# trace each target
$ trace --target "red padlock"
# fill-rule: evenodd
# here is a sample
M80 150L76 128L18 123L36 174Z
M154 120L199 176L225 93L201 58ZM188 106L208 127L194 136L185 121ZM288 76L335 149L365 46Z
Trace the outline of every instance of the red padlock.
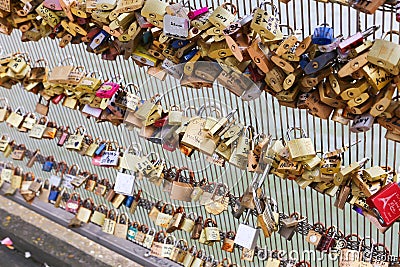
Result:
M335 246L336 242L335 238L336 234L337 236L336 227L332 226L328 228L323 236L322 236L320 241L317 246L316 250L329 253L331 248Z
M370 206L377 217L379 222L383 226L390 226L400 218L400 184L395 183L391 183L382 188L382 189L367 199L367 204Z

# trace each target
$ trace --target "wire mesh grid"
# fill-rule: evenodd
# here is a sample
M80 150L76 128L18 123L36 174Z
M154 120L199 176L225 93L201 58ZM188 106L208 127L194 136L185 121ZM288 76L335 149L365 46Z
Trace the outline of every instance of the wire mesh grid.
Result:
M349 127L330 121L325 121L308 115L305 111L279 106L278 102L269 95L263 93L260 98L250 102L244 102L217 84L213 88L195 89L181 87L177 81L169 77L163 82L157 80L147 75L145 69L137 67L131 60L125 61L120 58L113 62L104 61L98 56L87 53L83 45L70 45L63 49L59 49L57 41L47 39L34 43L20 43L20 33L14 32L11 37L0 36L0 45L8 52L24 51L33 59L47 58L51 67L56 66L59 61L69 55L73 56L76 64L85 66L89 70L98 70L108 78L122 73L125 82L133 82L139 85L142 98L149 98L158 93L165 93L162 103L164 107L176 104L182 107L218 103L227 111L238 108L239 121L253 125L257 132L271 133L273 137L283 137L287 129L293 126L303 127L315 143L317 150L326 151L359 140L363 141L346 152L344 160L345 165L367 156L371 158L370 165L388 165L394 167L399 166L399 158L396 154L400 144L384 139L384 131L376 124L371 131L361 134L350 133ZM399 255L399 223L385 234L381 234L372 224L356 213L347 205L344 211L336 209L333 205L335 200L310 189L301 190L296 183L270 175L265 184L266 193L278 201L279 210L287 214L297 211L311 222L321 222L327 226L335 225L346 234L357 233L362 236L372 236L377 242L385 244L394 255ZM136 132L129 131L121 126L117 128L108 123L97 124L92 120L85 119L80 112L71 110L61 106L51 105L49 118L62 125L68 125L75 128L82 124L92 136L113 139L126 146L133 142L140 143L145 153L155 151L174 165L179 166L186 166L197 172L197 177L207 177L209 181L226 182L234 196L242 195L252 178L252 174L240 171L228 165L224 168L209 164L205 160L204 156L196 155L189 160L178 152L165 152L158 146L139 138ZM395 21L395 13L378 11L375 15L363 15L348 7L337 4L309 1L291 1L286 5L277 1L273 1L278 8L282 25L289 25L294 29L302 29L304 37L310 35L315 27L323 22L334 26L336 36L340 33L347 36L372 25L382 25L377 34L390 30L398 30L399 25ZM117 171L92 166L90 159L56 146L55 141L45 140L35 140L2 124L0 128L2 133L6 132L19 143L25 143L30 150L40 148L43 155L54 155L57 160L65 160L69 165L76 163L84 170L88 170L113 181ZM299 255L314 248L306 242L304 236L297 234L290 243L276 234L270 238L261 237L259 245L270 250L299 251ZM256 260L252 263L240 260L240 253L237 249L233 254L222 251L219 244L209 247L192 241L186 233L173 233L179 238L183 237L217 259L228 257L241 266L264 266L265 262ZM2 89L0 95L8 98L12 108L23 106L26 111L34 111L38 97L28 93L18 86L14 86L13 90ZM202 207L194 205L186 205L177 201L171 201L177 206L181 205L186 206L186 212L193 211L197 214L216 219L218 225L222 231L236 230L240 222L229 212L225 212L218 216L207 215ZM136 185L144 190L143 197L155 201L160 198L169 201L169 197L161 189L142 179ZM261 3L254 1L237 1L231 1L238 6L239 16L249 13ZM139 208L134 215L129 215L131 220L146 224L157 229L149 219L146 210ZM103 203L111 207L110 203L90 192L79 188L82 199L92 197L96 204ZM323 260L311 259L312 266L335 266L336 264L325 256ZM216 7L223 2L208 1L190 1L193 7L207 6ZM50 174L42 172L40 167L36 163L33 172L44 177ZM122 205L120 212L130 213ZM255 223L251 218L250 223Z

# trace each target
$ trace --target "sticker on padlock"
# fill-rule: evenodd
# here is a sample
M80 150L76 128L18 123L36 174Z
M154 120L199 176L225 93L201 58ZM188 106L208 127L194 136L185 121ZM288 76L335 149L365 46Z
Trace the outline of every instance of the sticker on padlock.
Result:
M176 16L166 15L164 17L164 25L163 29L165 34L169 37L181 39L184 39L188 37L189 31L189 20L185 18L180 17Z

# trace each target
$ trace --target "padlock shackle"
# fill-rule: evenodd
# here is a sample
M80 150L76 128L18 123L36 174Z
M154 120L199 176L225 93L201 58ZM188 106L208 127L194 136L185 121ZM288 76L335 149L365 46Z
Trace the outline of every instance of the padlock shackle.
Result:
M33 68L39 67L37 65L39 64L37 63L44 62L44 66L43 66L44 68L48 67L48 63L47 60L46 60L43 58L36 60L32 67Z
M296 130L301 132L302 134L301 138L307 138L307 136L303 128L299 127L292 127L288 129L286 133L287 139L287 140L291 140L290 137L290 135L289 135L292 131L296 131Z
M270 5L272 8L272 14L276 17L280 16L279 15L279 12L277 7L274 5L272 1L271 2L269 1L264 1L260 3L259 7L260 9L266 6L266 5ZM265 8L264 10L266 10Z
M93 71L87 71L85 76L91 78L96 78L96 79L101 80L103 76L101 72L95 70ZM96 76L97 73L97 77Z
M230 6L231 7L231 11L230 12L234 15L238 14L237 13L237 9L236 5L235 5L230 2L223 2L225 3L221 4L221 8L222 7L227 10L229 9L226 7Z
M58 66L65 66L67 65L63 65L66 61L70 61L68 62L73 64L70 65L74 65L74 63L75 57L70 55L68 55L60 61L59 62L57 65Z
M130 91L130 93L133 93L139 96L140 95L140 91L138 86L136 84L132 83L127 83L124 88L125 89L133 87L133 91Z
M129 219L126 213L121 213L118 217L117 222L121 224L129 224ZM125 223L122 222L122 218L125 222Z

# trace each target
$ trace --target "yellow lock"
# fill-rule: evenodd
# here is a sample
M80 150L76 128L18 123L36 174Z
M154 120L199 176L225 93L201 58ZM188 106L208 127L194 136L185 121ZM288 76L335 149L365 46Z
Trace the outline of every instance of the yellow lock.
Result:
M388 174L382 167L378 166L374 166L374 167L363 169L363 177L367 180L371 182L385 180L388 175Z
M278 18L279 16L276 6L271 3L266 2L262 2L259 7L254 13L253 19L250 26L253 30L259 34L261 38L264 38L268 40L278 39L282 39L283 35L279 27L280 22ZM271 5L273 9L273 15L270 14L264 9L262 7L267 5Z
M381 68L370 63L369 63L362 68L362 72L366 78L368 82L376 91L376 92L380 90L386 86L392 80L394 76L382 68Z
M384 89L380 91L379 96L378 94L378 99L371 108L372 109L368 112L374 117L376 117L380 115L387 110L391 103L391 101L395 91L395 85L391 83Z
M396 43L390 41L384 40L388 35L395 34L399 34L398 32L393 30L385 34L382 39L376 39L368 55L368 61L382 68L383 68L389 72L394 75L398 75L400 67L400 45Z
M213 11L208 19L211 23L222 30L226 28L228 26L233 22L234 22L236 14L237 14L237 7L233 4L228 2L224 2L221 6L218 7ZM230 6L232 10L228 12L228 6Z
M301 128L297 127L293 127L289 129L288 128L287 134L288 142L287 140L287 145L290 157L293 161L303 161L308 160L316 156L316 154L314 146L311 139L306 136L305 131ZM291 140L289 136L290 132L294 131L297 130L301 131L303 137L295 139Z
M362 165L363 165L370 159L366 158L363 158L361 161L352 163L339 171L339 172L335 174L334 180L334 184L337 185L341 185L347 182L351 175L361 169Z
M165 10L168 5L166 2L158 0L147 0L141 10L141 15L146 18L148 19L162 21L165 13L167 12Z

